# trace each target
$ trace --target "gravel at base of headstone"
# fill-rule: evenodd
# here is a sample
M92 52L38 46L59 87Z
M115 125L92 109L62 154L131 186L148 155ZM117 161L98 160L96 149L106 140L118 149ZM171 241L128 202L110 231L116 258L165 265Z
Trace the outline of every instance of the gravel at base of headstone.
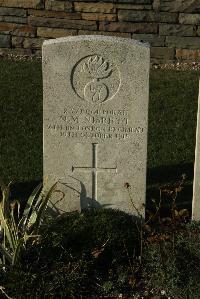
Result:
M91 208L105 207L122 210L128 213L144 215L145 209L147 142L149 83L150 50L149 45L132 40L113 37L91 36L77 36L46 41L43 46L43 77L44 99L43 116L44 130L44 176L51 186L54 180L59 182L57 187L62 193L55 193L51 201L51 208L60 213ZM130 183L131 189L127 190L124 185ZM128 191L130 191L133 200L132 204Z

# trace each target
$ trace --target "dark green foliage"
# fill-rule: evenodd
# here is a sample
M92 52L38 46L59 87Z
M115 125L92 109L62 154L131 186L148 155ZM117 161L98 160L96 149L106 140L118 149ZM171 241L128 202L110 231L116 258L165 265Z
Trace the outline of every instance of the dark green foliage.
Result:
M118 211L110 210L95 210L82 213L73 213L62 216L43 225L41 232L41 241L30 247L21 260L21 264L17 267L7 268L6 272L0 270L0 278L1 284L8 295L15 298L105 298L109 296L116 298L121 293L128 298L139 293L142 297L145 291L150 295L150 290L154 290L152 295L160 295L162 289L172 299L198 299L200 291L200 223L184 224L179 222L159 227L158 233L151 224L151 232L146 232L144 236L144 243L142 264L139 263L140 239L136 223L137 219ZM160 298L169 298L161 296Z
M163 241L160 237L160 241L152 242L152 239L148 244L145 251L146 259L146 268L150 278L149 283L149 288L154 288L166 291L168 295L175 299L196 299L200 298L200 223L193 223L188 225L184 225L172 233L167 241Z
M194 158L195 137L196 127L197 106L198 96L198 84L200 72L194 71L156 70L150 72L150 91L149 114L149 126L148 159L148 164L149 168L165 166L175 165L174 170L178 170L176 165L180 163L193 162Z
M0 131L0 146L1 150L0 161L0 171L1 177L7 184L10 180L21 181L40 180L42 176L42 85L41 62L33 61L13 61L0 59L0 118L1 122Z
M20 269L18 268L8 270L7 274L2 277L3 285L9 294L17 298L41 298L41 296L47 296L53 298L79 298L79 294L85 298L91 298L98 294L114 293L129 289L128 278L134 268L138 263L138 257L140 242L138 230L135 223L135 217L129 216L119 211L101 209L97 211L88 211L81 214L75 213L63 216L55 220L51 220L48 224L43 226L41 233L42 242L31 247L23 257ZM130 269L130 259L132 264L133 269Z

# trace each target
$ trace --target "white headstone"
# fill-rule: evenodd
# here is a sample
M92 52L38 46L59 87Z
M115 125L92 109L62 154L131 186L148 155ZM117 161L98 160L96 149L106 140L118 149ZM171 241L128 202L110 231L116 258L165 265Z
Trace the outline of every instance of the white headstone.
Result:
M146 184L147 136L149 85L149 68L150 62L149 45L132 40L112 37L92 36L82 36L80 37L69 37L46 41L43 46L44 121L44 176L50 183L52 178L59 181L58 189L62 190L65 196L59 195L55 206L60 212L84 209L91 207L105 207L122 210L129 213L136 214L137 208L144 217L144 211ZM123 185L128 182L131 186L131 192L135 209L131 203L128 192Z
M200 80L199 82L199 88L198 107L197 120L196 139L195 159L194 171L194 175L193 194L192 213L192 219L197 221L200 220Z

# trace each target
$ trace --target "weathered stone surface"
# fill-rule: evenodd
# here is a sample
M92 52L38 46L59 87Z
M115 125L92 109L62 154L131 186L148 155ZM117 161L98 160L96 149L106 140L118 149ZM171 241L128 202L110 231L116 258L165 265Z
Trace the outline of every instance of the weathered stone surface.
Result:
M45 40L46 39L40 38L24 38L23 47L26 48L37 49L41 49L42 45Z
M4 22L13 23L25 24L27 23L27 19L26 17L22 17L8 16L1 16L0 14L0 22Z
M159 61L166 62L172 60L174 60L175 54L175 52L173 48L159 47L151 47L151 59L152 57L155 61L155 59Z
M8 7L25 8L35 8L39 9L40 8L44 8L44 5L42 0L0 0L0 6L4 7Z
M44 41L44 39L40 38L31 38L21 37L13 36L12 39L12 46L16 48L25 48L36 49L41 49L42 45L42 44Z
M176 24L178 25L166 24L160 24L159 27L159 34L162 35L168 35L185 36L192 36L196 35L194 26L190 25L182 25Z
M75 11L86 12L92 12L97 13L95 12L104 13L115 13L116 11L116 9L115 4L111 3L105 3L101 2L95 3L85 3L75 2L74 5Z
M197 35L200 36L200 26L198 26L197 29Z
M26 56L31 56L32 52L30 49L14 48L0 48L0 56L3 55L13 55L16 56L14 57L23 55Z
M65 5L64 1L58 1L46 0L45 3L45 9L49 10L64 11L64 7Z
M82 13L82 19L86 20L99 21L116 21L117 19L117 15L115 14L111 14L95 13Z
M61 18L72 19L81 19L81 13L73 13L65 12L53 11L37 10L30 9L29 11L28 9L28 14L32 16L40 17L51 18L57 18L57 19Z
M28 23L33 26L44 27L60 28L75 29L95 30L97 30L97 25L95 21L77 20L58 19L52 18L46 18L30 16L28 18Z
M23 48L24 37L13 36L12 39L12 46L15 48Z
M176 58L181 60L185 60L200 61L200 50L196 50L184 49L176 49Z
M195 25L200 24L200 13L198 14L190 14L180 13L179 16L179 23L184 24L193 24Z
M25 9L11 8L4 7L0 7L0 15L3 16L3 15L6 16L12 16L25 17L27 16L27 11Z
M165 37L163 36L159 36L155 34L132 34L132 38L138 40L143 41L141 42L146 42L150 43L150 45L155 47L157 47L155 46L160 47L164 46L165 41Z
M192 210L192 219L196 221L199 221L200 219L200 166L199 168L200 162L200 80L199 82L199 91L198 104L197 121L196 140L195 158L194 171L194 176L193 191Z
M195 13L200 12L200 4L199 0L158 0L157 2L156 0L156 5L157 9L161 11L178 12L188 12Z
M8 23L0 23L0 32L4 33L5 34L10 34L20 36L34 37L36 33L36 28L27 25L23 25Z
M152 2L152 0L104 0L103 3L113 3L117 4L118 3L122 4L124 3L139 4L151 4ZM94 2L94 0L87 0L87 2L90 2L91 5L91 2ZM78 2L85 2L86 0L78 0ZM74 0L69 0L72 1Z
M166 39L166 45L171 47L182 48L199 49L200 41L200 37L185 37L171 36L167 36Z
M37 36L41 37L56 38L62 37L71 36L77 35L77 30L70 29L66 29L50 28L42 27L38 27L37 30Z
M149 10L153 7L150 5L142 5L128 4L124 3L123 5L123 3L119 3L119 5L117 2L116 7L118 9L124 9L139 10L144 10L142 9L147 10Z
M11 43L11 39L9 35L4 35L0 34L0 47L2 48L6 47L4 48L10 47Z
M99 30L104 31L116 31L123 32L142 33L157 33L158 29L158 25L154 23L140 23L122 22L110 22L112 23L106 22L100 22L99 26Z
M153 10L158 11L159 11L160 5L160 0L153 0L153 5L152 6Z
M46 0L45 3L45 7L47 10L62 11L67 11L71 12L73 8L73 4L68 1L67 2L65 1L58 1Z
M147 120L149 85L149 47L145 44L130 40L100 36L82 37L78 36L44 42L43 50L44 126L44 176L47 180L47 184L51 183L51 178L59 182L57 189L63 191L65 197L55 204L56 198L53 206L62 211L79 210L84 208L105 207L119 209L129 213L137 214L130 201L129 196L124 184L128 182L132 185L132 195L134 204L144 217L144 210L146 183L147 128Z
M178 19L178 14L176 13L161 12L157 13L153 11L141 11L123 10L119 10L118 13L118 17L119 21L124 21L143 22L162 22L173 23L177 21Z
M131 33L121 32L111 32L97 31L93 31L79 30L78 33L78 35L100 35L111 36L122 37L127 38L131 38Z

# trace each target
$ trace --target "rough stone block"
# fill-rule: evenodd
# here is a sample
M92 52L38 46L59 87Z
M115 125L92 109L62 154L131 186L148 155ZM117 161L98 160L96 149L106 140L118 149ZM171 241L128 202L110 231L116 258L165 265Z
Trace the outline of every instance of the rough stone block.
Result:
M37 9L44 8L43 0L0 0L0 6L5 7L27 8L35 8Z
M69 19L81 19L81 13L75 13L65 12L55 11L37 10L29 9L28 12L29 15L32 16L48 18L55 18L60 19L64 18Z
M18 56L31 56L32 52L31 49L15 48L0 48L0 56L3 55L14 55L15 57Z
M183 25L163 24L159 24L159 34L162 35L168 35L185 36L193 36L196 35L194 26L190 25Z
M178 19L178 14L176 13L161 12L157 13L153 11L141 11L123 10L119 10L118 13L118 17L119 21L124 21L143 22L154 22L173 23L177 21Z
M25 9L11 8L4 7L0 7L0 16L12 16L25 17L27 16L27 11Z
M116 11L116 9L115 4L111 3L105 3L101 2L95 3L84 3L76 2L75 1L74 6L75 11L86 12L92 12L97 13L95 12L104 13L115 13Z
M46 0L45 3L45 9L48 10L63 11L64 11L65 7L65 3L64 1L60 1Z
M25 38L23 43L23 47L26 48L37 49L41 49L42 45L45 40L46 39L40 38Z
M166 39L166 45L170 47L182 48L191 49L199 49L200 41L200 37L187 37L171 36L167 36Z
M122 37L127 38L131 38L131 33L121 32L111 32L97 31L93 31L79 30L78 33L78 35L100 35L111 36Z
M77 30L69 29L64 29L52 28L40 27L38 28L37 29L37 36L42 37L52 38L56 38L68 36L72 36L77 35Z
M10 34L20 36L34 37L36 33L36 28L27 25L23 25L8 23L0 23L0 32L4 33L5 34Z
M152 6L150 5L140 5L142 4L138 5L134 4L121 3L117 3L116 6L117 9L138 10L151 10L152 8Z
M27 23L27 19L26 17L22 17L8 16L1 16L0 14L0 22L4 22L13 23L25 24Z
M60 11L64 11L71 12L73 10L73 6L72 2L66 1L58 1L50 0L46 0L45 3L45 7L47 10Z
M99 26L99 30L102 31L116 31L123 32L142 33L157 33L158 29L158 25L154 23L140 23L122 22L110 22L112 23L106 22L100 22Z
M196 50L184 49L176 49L176 58L179 60L187 60L196 61L200 61L200 50Z
M82 13L82 19L86 20L97 21L116 21L117 19L117 15L115 14L111 14L95 13Z
M173 48L159 47L151 47L150 51L151 55L151 58L155 60L156 58L159 61L166 62L172 60L174 60L175 54L175 50Z
M153 6L152 4L153 10L158 11L159 11L160 5L160 0L153 0Z
M24 37L12 36L12 46L15 48L23 48Z
M8 35L4 35L0 34L0 47L3 48L9 48L11 44L11 37Z
M154 7L158 8L156 9L161 11L176 12L181 12L196 13L200 12L200 1L198 0L156 0Z
M118 4L116 3L124 4L122 3L128 4L126 3L135 4L140 4L138 5L145 4L151 4L152 2L152 0L105 0L101 2L107 3L111 3ZM87 0L87 2L94 3L94 0ZM86 2L86 0L79 0L76 2ZM72 1L74 0L69 0Z
M200 24L200 14L190 14L180 13L179 16L179 23L184 24L192 24L196 25Z
M156 47L160 47L164 46L165 41L165 37L163 36L159 36L155 34L132 34L132 39L134 39L142 41L143 42L147 42L151 44L149 45Z
M97 30L97 25L95 21L77 20L57 19L50 18L46 18L30 16L28 18L28 23L33 26L42 27L62 28L65 29L76 29L93 30Z

